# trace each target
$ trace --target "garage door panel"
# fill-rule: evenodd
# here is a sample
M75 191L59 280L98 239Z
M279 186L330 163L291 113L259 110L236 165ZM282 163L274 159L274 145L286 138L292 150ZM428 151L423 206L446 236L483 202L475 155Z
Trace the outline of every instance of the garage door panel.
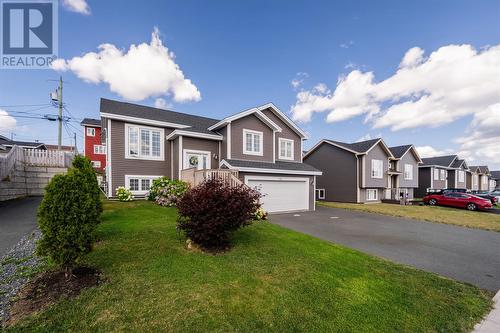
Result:
M307 179L280 178L279 180L251 178L247 180L247 184L252 188L256 189L263 194L261 201L265 210L269 212L276 212L300 210L308 210L309 194L309 184Z

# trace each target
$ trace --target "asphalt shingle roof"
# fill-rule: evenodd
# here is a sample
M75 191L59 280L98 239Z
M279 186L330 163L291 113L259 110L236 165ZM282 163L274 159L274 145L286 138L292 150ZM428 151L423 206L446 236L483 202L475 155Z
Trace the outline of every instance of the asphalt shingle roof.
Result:
M354 151L358 153L364 153L366 152L376 144L380 139L381 138L378 138L374 139L363 141L352 143L348 143L331 140L325 140L332 143Z
M477 170L481 173L488 173L488 167L486 166L470 166L469 169L479 169Z
M174 123L183 125L192 126L181 130L212 134L216 134L213 132L208 130L209 127L220 121L216 119L204 117L182 113L161 109L124 102L117 101L101 98L100 111L104 113L110 113L114 114L147 119Z
M435 165L446 167L450 167L450 165L456 157L458 155L448 155L444 156L440 156L427 158L422 158L423 163L422 166Z
M292 171L307 171L316 172L321 171L305 163L290 162L276 161L275 163L269 162L251 161L231 159L226 159L227 162L232 166L237 168L240 167L252 168L267 169L287 170Z
M462 164L465 161L462 159L457 159L452 163L451 167L454 168L460 168Z
M14 145L32 147L37 147L42 145L43 147L44 143L38 142L33 142L21 141L11 140L6 138L2 136L0 136L0 144L7 146L12 146Z
M412 147L412 145L400 145L402 146L389 147L389 149L395 158L400 158L404 155L406 151Z
M80 124L82 125L89 124L87 125L99 126L100 128L101 124L101 120L99 119L88 118L84 118L81 122Z

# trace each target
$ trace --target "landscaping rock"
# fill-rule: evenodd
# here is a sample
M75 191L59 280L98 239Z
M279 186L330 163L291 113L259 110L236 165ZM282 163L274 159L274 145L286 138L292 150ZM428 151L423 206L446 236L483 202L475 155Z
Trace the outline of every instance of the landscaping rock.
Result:
M0 259L0 324L1 322L0 331L8 319L10 305L13 299L19 291L40 268L44 261L35 255L36 243L42 234L39 230L36 230L24 237L9 251Z

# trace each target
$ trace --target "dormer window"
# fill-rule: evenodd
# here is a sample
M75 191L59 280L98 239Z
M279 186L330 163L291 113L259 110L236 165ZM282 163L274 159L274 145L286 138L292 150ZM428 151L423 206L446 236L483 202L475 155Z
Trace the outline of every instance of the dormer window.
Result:
M294 141L289 139L279 138L279 159L289 160L293 160L294 158Z
M263 133L258 131L243 129L243 153L249 155L254 155L263 156Z

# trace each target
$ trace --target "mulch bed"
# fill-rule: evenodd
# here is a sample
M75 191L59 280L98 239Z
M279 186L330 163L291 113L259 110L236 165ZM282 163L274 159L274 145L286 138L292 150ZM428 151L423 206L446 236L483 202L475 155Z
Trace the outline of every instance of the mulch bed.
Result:
M18 295L18 300L11 306L9 319L6 325L11 325L26 316L42 310L55 303L63 297L75 297L84 289L98 285L101 280L99 272L96 269L88 267L78 267L73 269L72 276L66 279L64 271L48 271L38 276L23 288Z

